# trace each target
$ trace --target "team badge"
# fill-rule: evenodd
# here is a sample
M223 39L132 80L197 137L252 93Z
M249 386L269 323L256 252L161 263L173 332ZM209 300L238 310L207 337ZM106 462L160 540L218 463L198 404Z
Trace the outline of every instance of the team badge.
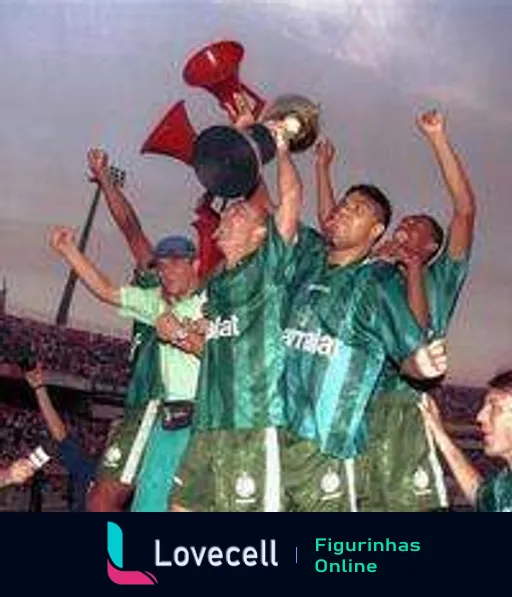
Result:
M413 484L416 490L422 492L426 490L429 486L430 481L428 473L420 466L415 472L413 476Z
M106 452L104 458L104 465L108 468L117 468L121 462L122 454L121 450L117 444L112 444Z
M327 494L332 494L339 490L341 486L341 479L339 475L334 471L330 470L322 477L320 484L322 491Z
M245 472L237 478L235 486L235 490L237 495L244 500L252 497L256 492L256 484L253 478Z

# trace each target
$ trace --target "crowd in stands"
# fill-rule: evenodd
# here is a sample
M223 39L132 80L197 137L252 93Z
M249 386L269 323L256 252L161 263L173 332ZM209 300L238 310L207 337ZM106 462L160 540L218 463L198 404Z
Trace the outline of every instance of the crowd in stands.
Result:
M110 337L85 331L58 327L40 322L5 315L0 317L0 364L9 364L16 360L16 357L24 347L31 346L36 351L45 371L56 372L86 379L93 385L98 384L113 387L125 387L129 377L129 366L130 344L126 339Z

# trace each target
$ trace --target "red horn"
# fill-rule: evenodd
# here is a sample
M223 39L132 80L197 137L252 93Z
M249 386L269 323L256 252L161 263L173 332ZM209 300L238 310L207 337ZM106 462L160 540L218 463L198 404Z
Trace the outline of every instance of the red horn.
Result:
M191 124L183 100L171 107L171 108L149 136L141 148L141 153L151 153L167 155L176 159L180 160L186 164L191 166L194 143L197 135Z
M257 119L266 103L259 96L239 80L239 67L244 54L244 47L236 41L222 41L203 48L189 59L183 71L183 77L186 83L191 86L204 88L215 96L224 110L227 104L237 113L237 106L233 95L243 92L254 100L253 113Z

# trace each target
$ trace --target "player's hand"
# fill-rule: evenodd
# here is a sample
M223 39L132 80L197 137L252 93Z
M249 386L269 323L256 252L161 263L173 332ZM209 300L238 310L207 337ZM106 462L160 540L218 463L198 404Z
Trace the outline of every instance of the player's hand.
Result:
M12 484L20 485L24 483L34 475L35 469L31 462L27 459L23 458L24 459L19 459L12 463L9 468L9 482Z
M60 254L65 255L69 249L75 246L75 233L72 228L64 226L56 226L51 230L50 239L50 245L53 250Z
M87 160L90 172L90 178L94 181L98 181L102 179L107 176L108 168L108 154L103 150L99 148L91 148L87 154Z
M161 315L156 321L156 328L158 337L165 342L168 342L173 344L177 344L188 336L188 333L183 325L172 313L168 312Z
M403 266L409 271L417 271L422 269L423 265L423 259L421 255L405 244L392 240L382 243L373 254L374 257L392 264L398 264Z
M417 125L420 131L429 138L434 138L444 134L445 132L445 118L436 110L431 110L420 114L417 118Z
M25 373L25 377L31 388L35 388L35 387L44 385L45 381L44 378L44 374L40 363L37 363L36 367L32 370Z
M316 165L327 168L332 164L336 155L336 149L330 139L326 138L322 138L316 143L315 148Z
M186 317L183 321L184 326L190 331L202 335L206 335L208 329L209 323L208 319L203 318L192 320Z
M224 110L227 112L230 119L236 128L240 129L244 129L256 123L256 119L254 115L249 101L247 97L244 93L234 93L234 99L236 107L235 108L227 103L223 105Z
M446 343L444 339L437 339L426 346L421 348L414 354L414 361L419 373L425 378L433 379L442 376L447 372L448 360L447 358Z
M418 404L426 426L432 433L435 437L439 434L445 431L438 407L433 398L427 394L424 394L419 404Z

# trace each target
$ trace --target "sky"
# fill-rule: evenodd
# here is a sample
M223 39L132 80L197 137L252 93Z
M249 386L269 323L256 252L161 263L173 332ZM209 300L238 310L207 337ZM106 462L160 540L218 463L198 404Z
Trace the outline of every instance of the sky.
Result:
M133 202L149 237L154 240L168 233L190 232L194 201L202 191L191 170L169 157L139 153L145 138L171 105L183 98L195 129L226 121L214 97L203 90L186 86L180 74L188 56L205 44L223 39L235 39L246 47L240 74L242 81L269 101L284 93L300 93L320 103L322 131L339 147L334 174L338 190L360 181L378 183L393 200L396 217L419 210L430 212L447 225L450 205L428 148L414 126L415 115L432 106L446 113L449 133L469 172L478 199L477 233L470 274L448 337L452 382L481 384L497 370L512 365L512 258L512 199L509 192L512 150L512 78L510 74L512 1L482 0L257 0L116 0L46 1L0 0L0 111L0 273L8 284L8 310L54 318L67 270L48 250L48 230L54 223L81 227L95 188L87 179L86 154L88 147L105 147L114 163L127 171L125 191ZM132 266L126 247L102 203L96 218L88 253L117 284L127 281ZM108 329L125 334L128 326L113 309L99 304L80 286L74 298L71 316L76 325ZM314 222L313 156L309 151L297 158L306 188L306 221ZM267 178L271 187L275 184L273 168L268 168Z

